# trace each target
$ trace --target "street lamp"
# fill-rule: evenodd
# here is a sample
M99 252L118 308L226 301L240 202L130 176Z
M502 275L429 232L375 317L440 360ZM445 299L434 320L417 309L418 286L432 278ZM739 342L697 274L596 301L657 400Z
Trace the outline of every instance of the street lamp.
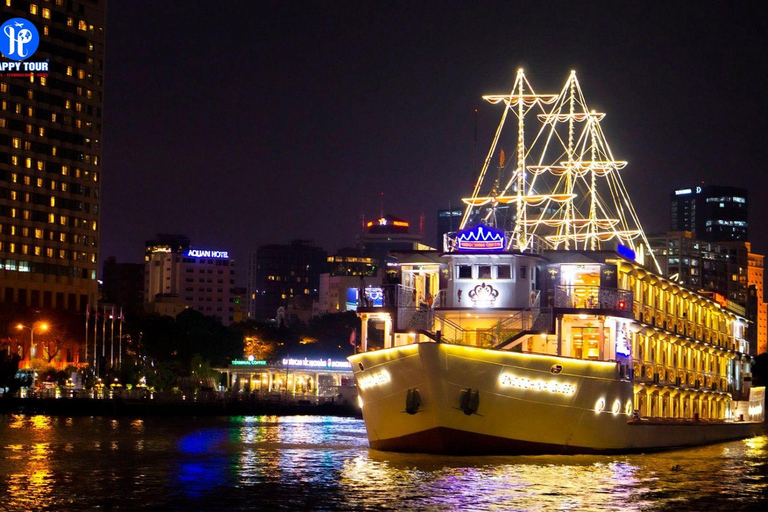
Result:
M43 332L47 331L49 327L47 323L37 322L30 327L20 323L15 327L20 331L26 329L30 331L30 360L34 357L36 357L36 348L34 344L34 334L36 330L39 332Z

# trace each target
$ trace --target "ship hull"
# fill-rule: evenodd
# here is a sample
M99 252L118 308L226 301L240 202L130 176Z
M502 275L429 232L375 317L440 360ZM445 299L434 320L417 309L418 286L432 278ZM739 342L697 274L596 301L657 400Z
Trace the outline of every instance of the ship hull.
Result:
M763 424L756 422L714 422L686 420L649 421L633 418L633 383L622 379L615 363L519 353L437 343L420 343L406 346L364 353L350 357L357 379L370 446L375 449L389 451L469 455L492 454L617 453L671 449L713 443L756 435Z

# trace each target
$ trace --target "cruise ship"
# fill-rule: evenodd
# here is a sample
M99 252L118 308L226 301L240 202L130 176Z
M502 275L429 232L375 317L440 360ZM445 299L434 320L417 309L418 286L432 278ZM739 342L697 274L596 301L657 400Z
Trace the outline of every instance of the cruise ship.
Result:
M627 163L614 159L599 123L605 115L589 109L574 72L558 94L536 94L520 69L510 93L483 97L503 107L500 124L466 205L459 231L447 234L440 250L396 252L388 267L391 284L359 290L362 301L357 310L362 323L359 352L350 357L370 446L377 450L448 454L626 453L678 448L747 437L761 432L764 418L764 388L751 387L751 365L744 308L719 296L708 296L661 275L619 173ZM506 159L503 145L508 144L515 157Z

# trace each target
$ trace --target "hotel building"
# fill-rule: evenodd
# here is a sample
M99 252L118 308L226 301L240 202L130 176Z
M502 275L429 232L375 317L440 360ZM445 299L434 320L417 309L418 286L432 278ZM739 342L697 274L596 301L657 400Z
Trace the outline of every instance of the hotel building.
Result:
M214 316L225 326L235 321L234 287L235 279L235 263L226 251L193 248L188 238L180 235L157 235L157 239L146 242L145 261L145 311L174 316L188 308L194 309L207 316Z
M2 0L0 24L12 18L24 18L35 26L39 34L39 48L25 61L49 63L48 73L0 73L0 282L0 300L34 308L52 308L83 312L88 304L96 303L100 218L105 6L103 1L50 0L46 1ZM0 63L13 62L3 54ZM9 38L2 35L4 52Z

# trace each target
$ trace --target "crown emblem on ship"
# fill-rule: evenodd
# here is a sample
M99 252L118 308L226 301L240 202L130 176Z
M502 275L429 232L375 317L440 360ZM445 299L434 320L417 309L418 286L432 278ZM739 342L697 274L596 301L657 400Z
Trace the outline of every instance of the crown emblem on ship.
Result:
M476 286L467 294L472 301L474 307L491 307L494 305L495 301L499 294L498 290L494 289L491 285L484 283Z
M459 249L504 249L504 233L499 231L479 225L470 230L460 232L456 238Z

